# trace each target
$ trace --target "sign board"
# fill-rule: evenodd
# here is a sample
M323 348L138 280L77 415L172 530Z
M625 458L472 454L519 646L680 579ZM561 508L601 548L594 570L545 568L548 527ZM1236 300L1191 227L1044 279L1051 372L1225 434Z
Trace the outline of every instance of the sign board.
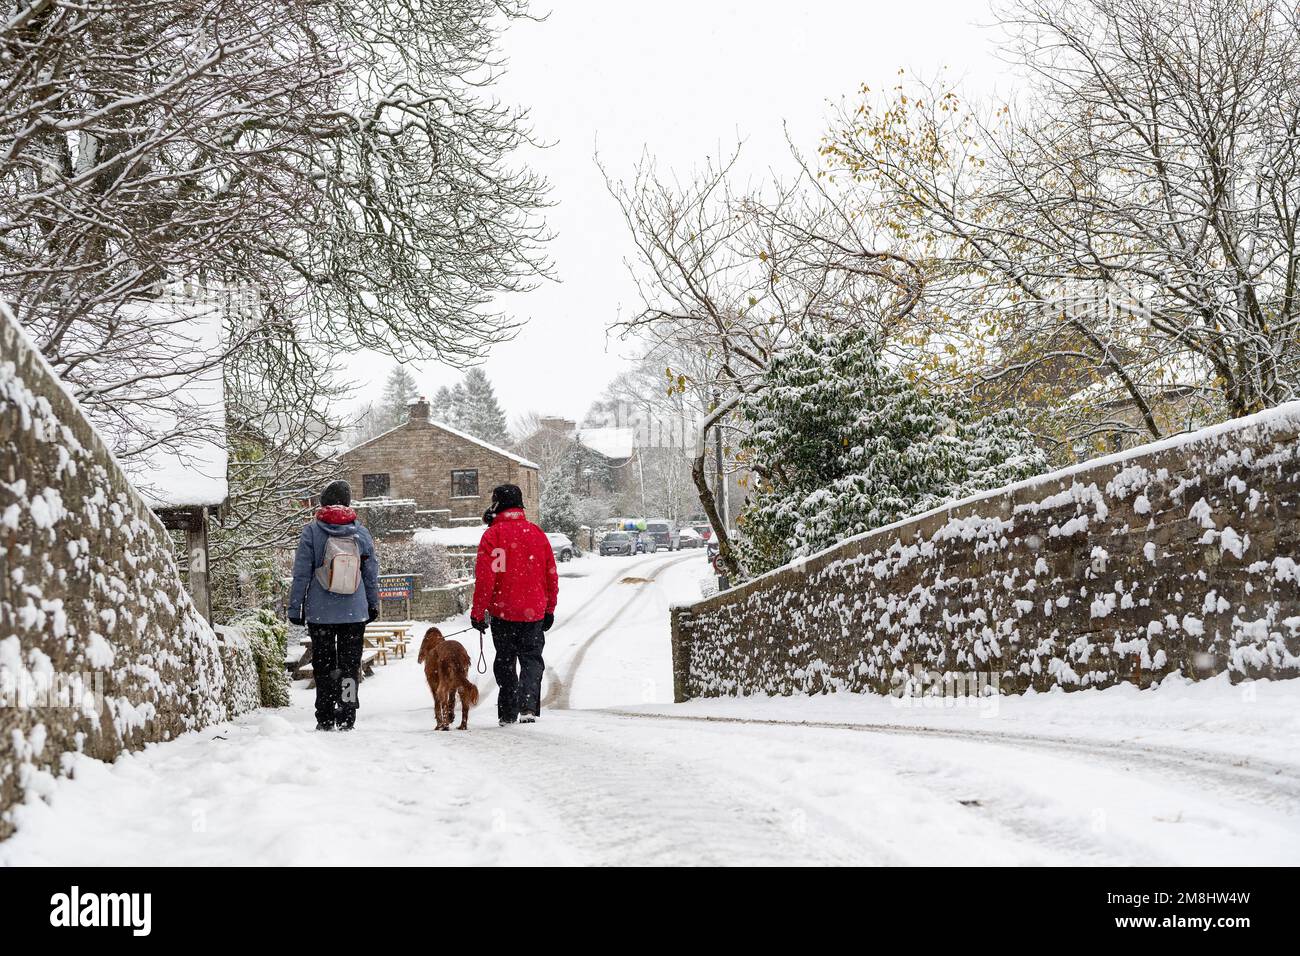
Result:
M397 599L412 600L414 592L414 575L379 575L378 580L379 598L384 599Z

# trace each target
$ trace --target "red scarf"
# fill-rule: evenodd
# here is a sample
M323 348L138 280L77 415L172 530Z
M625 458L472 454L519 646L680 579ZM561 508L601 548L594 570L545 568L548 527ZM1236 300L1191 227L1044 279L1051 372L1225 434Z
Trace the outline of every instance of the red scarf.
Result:
M355 511L349 507L338 505L333 505L318 508L314 516L319 520L330 525L341 525L355 522L357 516Z

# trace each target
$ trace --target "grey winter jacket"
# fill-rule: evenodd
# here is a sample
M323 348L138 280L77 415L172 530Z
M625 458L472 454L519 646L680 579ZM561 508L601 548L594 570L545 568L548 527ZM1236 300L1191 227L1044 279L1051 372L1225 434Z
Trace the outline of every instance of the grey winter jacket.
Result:
M377 582L378 570L373 541L367 529L354 523L338 525L329 524L316 519L302 529L293 567L293 576L288 605L288 617L303 617L307 623L350 623L367 621L369 607L377 607L379 603ZM315 574L323 559L326 542L330 536L355 536L362 559L361 568L362 585L351 595L333 593L322 587Z

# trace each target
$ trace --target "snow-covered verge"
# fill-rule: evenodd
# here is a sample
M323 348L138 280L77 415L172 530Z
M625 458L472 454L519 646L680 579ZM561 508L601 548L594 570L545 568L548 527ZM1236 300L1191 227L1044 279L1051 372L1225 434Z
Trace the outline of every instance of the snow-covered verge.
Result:
M0 308L0 781L0 840L12 830L11 808L27 794L48 792L55 776L67 771L73 752L107 760L152 741L165 740L228 716L226 679L219 642L183 588L169 535L132 486L104 442L5 308Z
M891 692L909 681L935 689L957 681L995 683L1002 693L1104 686L1127 681L1143 687L1172 673L1282 678L1300 674L1300 502L1300 402L1009 486L865 534L674 613L674 676L677 699L736 694L818 693L835 690Z
M214 626L221 645L221 655L226 677L225 702L226 713L231 716L241 714L261 706L282 707L290 703L290 680L284 664L286 658L288 634L287 625L267 610L254 610L243 615L230 624Z
M1147 747L1156 752L1170 749L1222 755L1245 764L1251 761L1276 761L1300 767L1300 679L1243 681L1234 685L1227 673L1197 681L1175 674L1144 690L1129 683L1068 693L1059 688L1044 692L1031 690L1022 695L963 700L842 693L810 697L802 695L704 698L673 705L641 704L614 708L622 712L693 719L811 725L944 733L981 738L1051 738L1076 742Z

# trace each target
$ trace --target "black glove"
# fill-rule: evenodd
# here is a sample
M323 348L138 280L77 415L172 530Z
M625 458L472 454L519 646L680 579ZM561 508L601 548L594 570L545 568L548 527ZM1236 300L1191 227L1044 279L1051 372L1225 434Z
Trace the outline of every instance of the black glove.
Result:
M545 632L551 628L554 622L554 615L551 613L545 613L542 623L542 631Z
M368 610L367 624L374 621L379 617L379 608L375 606L370 606Z
M484 511L482 518L484 524L490 526L494 521L496 514L496 506L493 505Z
M303 626L305 622L302 617L289 616L287 619L289 624L295 626Z
M488 627L486 619L471 619L471 626L476 630L482 633L486 631Z

